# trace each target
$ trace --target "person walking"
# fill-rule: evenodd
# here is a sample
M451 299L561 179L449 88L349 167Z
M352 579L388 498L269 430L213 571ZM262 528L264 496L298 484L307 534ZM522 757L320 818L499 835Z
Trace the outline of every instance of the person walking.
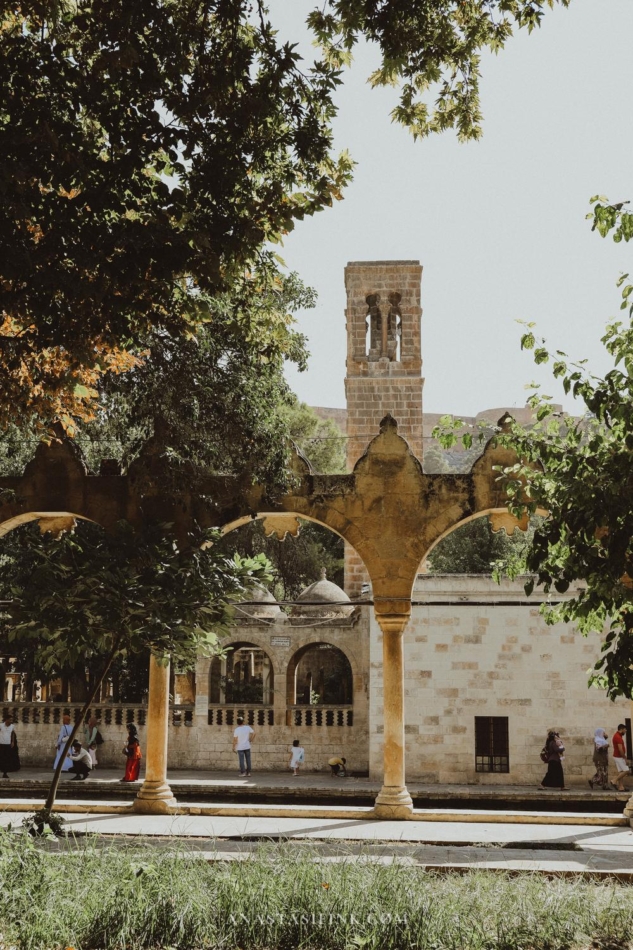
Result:
M64 714L62 718L62 725L60 729L56 744L56 755L54 760L53 769L56 768L66 743L72 732L72 728L70 715ZM69 771L72 765L72 761L69 752L65 758L62 768L62 772Z
M547 735L546 742L541 756L545 756L548 764L548 770L539 787L543 789L548 788L557 788L561 790L566 790L564 783L564 774L562 765L562 761L565 749L558 732L550 730Z
M244 716L238 716L237 721L237 726L234 731L233 743L232 748L238 755L240 776L251 776L251 744L255 737L255 732L250 725L244 724Z
M85 747L89 752L92 764L92 768L96 768L98 764L96 752L97 750L97 739L99 735L98 722L94 714L91 714L85 725L84 731L85 739Z
M13 718L8 712L0 726L0 767L3 779L9 779L8 773L20 770L20 764L17 743L17 738Z
M613 760L615 768L615 781L610 783L613 788L618 791L626 791L622 783L624 778L629 772L626 746L624 737L626 734L626 726L621 723L614 734L612 739L613 747Z
M124 777L119 781L124 782L133 782L138 780L140 771L140 766L142 755L136 726L131 723L127 726L128 732L127 743L122 752L127 756L126 768Z
M83 748L80 741L75 739L71 748L72 750L70 755L72 762L71 768L68 771L74 772L73 780L85 780L88 776L93 767L92 760L89 750Z
M301 747L299 738L293 741L289 763L289 767L293 772L294 776L299 774L299 769L304 762L305 755L305 751L303 747Z
M601 728L597 728L594 733L594 743L593 762L596 768L596 771L592 779L589 779L589 784L592 789L596 786L606 789L608 786L608 750L609 744L607 731Z

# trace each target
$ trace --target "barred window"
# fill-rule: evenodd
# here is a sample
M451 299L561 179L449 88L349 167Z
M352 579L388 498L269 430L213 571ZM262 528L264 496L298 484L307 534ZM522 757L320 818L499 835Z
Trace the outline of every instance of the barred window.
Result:
M509 742L508 717L475 717L475 748L476 772L503 773L509 773Z

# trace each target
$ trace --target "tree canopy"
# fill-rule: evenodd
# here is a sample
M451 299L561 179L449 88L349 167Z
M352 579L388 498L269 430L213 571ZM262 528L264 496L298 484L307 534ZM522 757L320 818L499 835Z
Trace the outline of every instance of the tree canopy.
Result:
M296 402L283 375L283 356L273 347L247 340L240 329L241 305L228 293L222 303L224 322L221 334L207 324L194 336L184 337L156 331L147 335L147 358L127 373L106 378L99 383L99 406L94 419L75 425L73 433L90 469L98 473L102 458L113 459L126 468L149 440L154 440L157 450L164 455L173 478L187 477L190 482L210 471L223 474L247 474L253 481L265 481L271 492L285 483L288 439L294 437L297 426L291 423ZM314 305L314 294L292 273L255 298L249 320L262 328L262 339L268 328L279 322L292 345L292 358L301 366L306 358L304 338L288 327L293 312L300 307L308 308ZM39 438L36 426L7 426L0 436L0 475L19 475L33 455ZM327 426L314 417L314 428ZM335 440L328 443L334 450Z
M106 534L99 526L80 521L72 531L58 538L49 533L36 540L39 529L36 523L16 530L3 539L0 579L1 619L3 634L9 644L26 644L35 654L39 668L52 674L79 660L107 656L115 646L115 654L134 653L149 649L159 657L172 655L182 663L192 665L198 653L210 653L218 649L220 636L228 630L232 616L231 603L241 598L254 582L268 578L266 558L225 557L215 542L202 550L201 545L219 540L218 531L201 531L178 543L165 525L148 525L136 532L123 521L113 534Z
M92 417L100 379L107 371L126 372L143 360L149 332L188 337L206 324L216 336L225 332L224 294L240 307L239 332L254 351L291 355L295 344L284 320L261 326L252 300L275 287L278 263L271 249L301 219L339 200L352 172L351 158L333 155L331 125L336 111L334 95L355 43L364 36L379 45L382 63L372 82L402 84L401 101L393 116L419 135L454 127L463 139L480 135L478 92L480 50L501 48L515 25L532 29L555 0L385 0L327 0L307 20L320 49L313 64L302 64L295 45L280 41L263 3L239 0L44 0L19 4L0 0L0 330L1 336L0 423L60 420L67 427ZM426 100L436 94L431 111Z
M491 574L495 575L507 565L522 561L529 543L529 535L517 530L509 537L504 530L494 532L487 517L480 517L458 527L438 543L428 556L427 569L431 574Z
M147 524L136 532L124 521L109 535L98 526L80 521L72 531L57 538L49 533L37 539L33 535L40 530L35 523L15 531L3 542L0 578L1 621L4 640L31 649L37 666L50 676L61 670L92 661L100 669L84 707L84 714L116 657L133 657L150 651L159 659L170 657L190 668L199 654L209 655L220 650L220 636L228 631L233 614L231 604L244 596L253 583L270 578L265 557L228 558L219 551L219 531L197 531L178 542L165 525ZM51 809L63 763L59 761L46 807Z

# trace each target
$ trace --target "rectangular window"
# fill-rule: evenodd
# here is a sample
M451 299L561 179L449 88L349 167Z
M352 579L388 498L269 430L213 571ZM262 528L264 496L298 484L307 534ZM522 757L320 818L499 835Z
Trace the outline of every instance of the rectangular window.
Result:
M475 717L475 746L476 772L501 773L509 773L509 744L508 717Z

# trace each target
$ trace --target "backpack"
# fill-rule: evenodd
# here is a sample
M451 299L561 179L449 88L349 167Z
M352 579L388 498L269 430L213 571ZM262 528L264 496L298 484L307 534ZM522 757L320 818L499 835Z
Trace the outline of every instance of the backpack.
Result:
M99 730L97 730L95 737L95 744L98 746L104 743L105 740L103 738Z
M541 750L540 755L541 762L548 763L549 759L548 753L545 747Z

